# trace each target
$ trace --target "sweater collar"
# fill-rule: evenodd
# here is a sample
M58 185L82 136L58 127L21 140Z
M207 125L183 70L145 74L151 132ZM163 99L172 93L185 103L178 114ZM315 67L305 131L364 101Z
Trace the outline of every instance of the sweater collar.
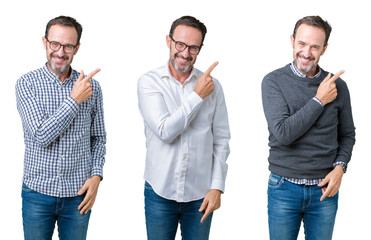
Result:
M307 78L307 76L299 71L295 65L293 61L290 65L290 67L292 71L295 75L300 77L303 78ZM322 71L321 70L321 69L318 65L319 70L317 74L312 77L309 78L316 78L320 76Z

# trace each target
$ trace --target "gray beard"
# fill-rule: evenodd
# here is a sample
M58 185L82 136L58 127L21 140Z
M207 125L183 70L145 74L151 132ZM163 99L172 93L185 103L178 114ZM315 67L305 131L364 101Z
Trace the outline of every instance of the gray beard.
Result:
M71 65L67 64L63 66L60 68L55 68L55 67L51 61L48 62L51 69L57 74L62 74L69 70L70 66Z
M176 57L175 55L173 60L170 55L170 61L174 69L180 73L184 74L190 72L192 70L193 66L194 65L190 65L183 69L180 69L177 65L175 61L175 57Z

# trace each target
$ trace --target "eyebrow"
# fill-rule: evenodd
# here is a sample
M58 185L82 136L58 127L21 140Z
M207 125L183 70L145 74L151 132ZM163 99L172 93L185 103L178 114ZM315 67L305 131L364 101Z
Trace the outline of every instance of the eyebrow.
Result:
M306 45L307 45L309 44L301 40L298 40L298 43ZM321 45L313 44L315 45L310 45L311 49L313 47L317 47L317 48L321 47Z

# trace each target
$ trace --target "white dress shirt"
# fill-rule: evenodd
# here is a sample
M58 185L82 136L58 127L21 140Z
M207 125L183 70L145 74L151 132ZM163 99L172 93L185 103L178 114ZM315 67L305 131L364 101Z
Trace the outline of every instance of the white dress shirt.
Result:
M156 193L162 197L179 202L188 202L204 198L207 192L212 189L217 189L224 192L226 175L228 167L226 161L229 154L229 143L230 135L227 111L222 87L217 80L213 79L215 88L213 92L203 100L193 91L196 83L202 72L194 68L183 85L171 75L168 64L149 72L142 76L138 82L138 102L140 112L144 120L147 152L144 178L153 188Z

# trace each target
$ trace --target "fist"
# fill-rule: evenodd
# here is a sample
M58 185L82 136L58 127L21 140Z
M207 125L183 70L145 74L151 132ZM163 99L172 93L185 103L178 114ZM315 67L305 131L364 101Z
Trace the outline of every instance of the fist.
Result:
M96 69L87 76L84 79L84 73L82 70L78 78L74 85L71 93L70 96L79 104L85 101L91 97L92 93L92 88L91 83L90 81L93 76L100 71L100 69Z
M213 92L214 88L214 84L210 75L211 71L215 68L216 65L218 65L218 62L214 62L205 73L201 75L199 79L198 79L194 89L194 93L195 92L203 99L210 95Z

